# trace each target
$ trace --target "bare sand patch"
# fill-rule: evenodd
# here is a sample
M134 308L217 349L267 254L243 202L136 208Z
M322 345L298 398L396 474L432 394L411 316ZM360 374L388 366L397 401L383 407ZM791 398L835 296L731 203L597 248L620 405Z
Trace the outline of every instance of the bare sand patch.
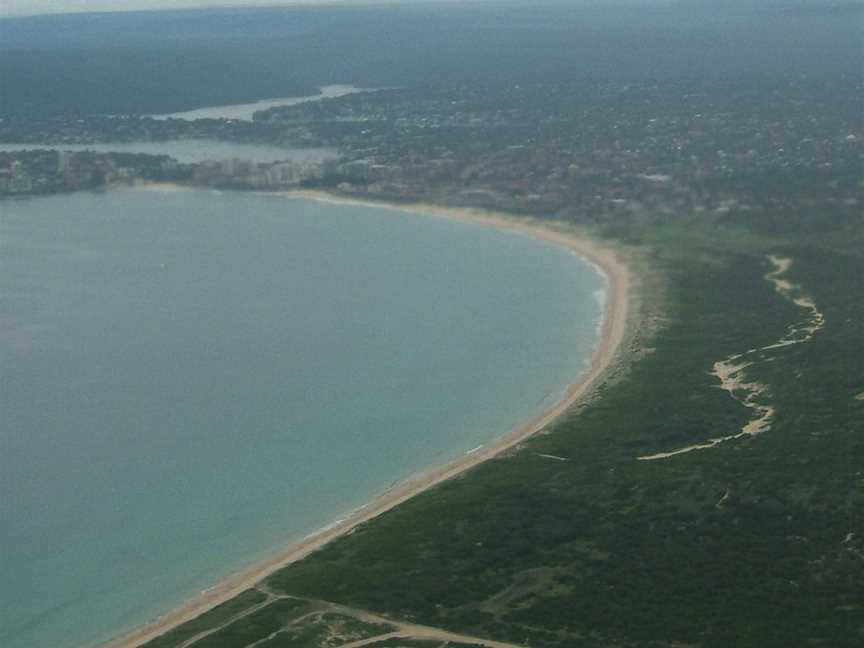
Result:
M755 413L738 433L709 440L705 442L670 451L636 458L641 461L651 461L665 459L699 450L714 448L726 442L742 438L756 436L769 430L776 411L773 406L760 402L769 392L769 385L746 381L746 369L758 363L771 361L764 357L764 352L809 342L825 324L825 319L810 296L800 295L800 287L782 277L792 267L792 260L769 254L768 259L775 268L763 277L772 284L777 292L800 308L808 310L808 317L803 321L789 325L784 336L776 343L735 354L714 363L711 374L720 380L720 387L734 399Z

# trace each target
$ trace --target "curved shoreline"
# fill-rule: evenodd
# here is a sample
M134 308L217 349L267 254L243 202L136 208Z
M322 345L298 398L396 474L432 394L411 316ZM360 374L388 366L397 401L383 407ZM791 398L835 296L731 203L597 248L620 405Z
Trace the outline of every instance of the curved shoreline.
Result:
M623 350L634 311L629 303L635 287L630 269L611 248L578 233L554 229L551 225L479 210L447 208L423 204L405 205L337 197L323 192L298 192L278 193L285 197L390 209L413 214L493 227L523 235L570 250L598 267L607 279L607 298L602 330L588 370L580 374L557 403L530 421L512 430L506 435L447 464L416 475L381 495L348 517L286 548L275 555L223 581L182 606L122 637L103 644L104 648L137 648L240 594L275 572L303 558L359 526L429 489L503 453L543 430L573 407L607 371ZM153 188L171 188L158 185Z

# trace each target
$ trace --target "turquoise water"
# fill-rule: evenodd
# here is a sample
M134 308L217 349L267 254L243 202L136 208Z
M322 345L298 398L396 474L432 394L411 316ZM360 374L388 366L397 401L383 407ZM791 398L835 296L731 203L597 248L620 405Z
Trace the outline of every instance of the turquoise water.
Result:
M6 648L80 648L93 645L163 613L230 574L346 514L416 471L443 463L501 435L553 403L587 362L597 338L603 278L577 256L517 234L382 209L318 203L275 196L197 191L164 193L128 189L0 203L0 326L0 548L0 644Z

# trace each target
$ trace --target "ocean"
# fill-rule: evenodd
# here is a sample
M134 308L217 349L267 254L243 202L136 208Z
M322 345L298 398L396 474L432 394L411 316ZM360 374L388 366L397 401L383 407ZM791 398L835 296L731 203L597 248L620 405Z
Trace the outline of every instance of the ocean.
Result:
M597 342L605 280L594 267L570 252L512 232L381 208L318 202L275 195L206 191L159 191L133 188L0 202L0 523L0 644L6 648L87 648L162 614L224 578L344 516L418 471L441 465L503 435L555 403L588 363Z

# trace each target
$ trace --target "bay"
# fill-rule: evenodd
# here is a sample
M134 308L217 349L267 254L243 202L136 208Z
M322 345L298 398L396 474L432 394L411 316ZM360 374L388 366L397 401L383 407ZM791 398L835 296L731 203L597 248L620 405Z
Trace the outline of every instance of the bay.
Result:
M0 202L0 368L0 644L7 648L92 646L155 617L237 571L345 515L415 473L445 463L499 437L552 405L586 366L597 341L604 281L594 268L572 253L515 233L379 208L322 203L273 195L200 191L161 192L131 189Z

